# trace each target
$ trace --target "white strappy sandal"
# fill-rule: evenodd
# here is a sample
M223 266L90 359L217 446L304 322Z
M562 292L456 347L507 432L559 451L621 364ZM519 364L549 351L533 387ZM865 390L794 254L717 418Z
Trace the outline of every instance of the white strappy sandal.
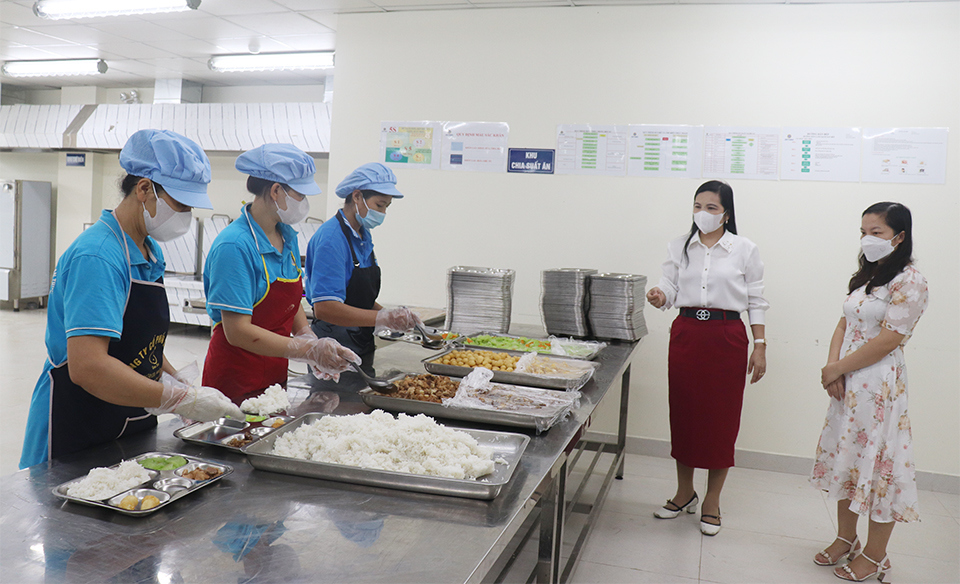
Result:
M878 562L863 553L862 557L877 567L874 571L862 576L857 576L849 566L849 564L843 566L835 570L834 573L837 577L843 580L858 582L862 582L867 579L876 576L881 583L885 575L892 570L892 566L883 566L887 562L888 556L885 555L882 560Z
M827 552L827 547L820 551L818 555L822 555L823 557L827 558L828 562L819 562L816 556L813 558L814 563L820 566L835 566L845 555L849 561L855 558L859 550L856 545L859 541L858 535L852 542L838 535L836 539L848 544L849 548L846 553L841 554L837 559L833 559Z

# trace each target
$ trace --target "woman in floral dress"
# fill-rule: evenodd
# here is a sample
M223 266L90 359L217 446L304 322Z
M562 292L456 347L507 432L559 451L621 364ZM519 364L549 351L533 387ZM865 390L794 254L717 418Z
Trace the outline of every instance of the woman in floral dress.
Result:
M859 581L891 570L885 551L895 522L919 521L915 475L907 400L907 379L903 348L928 303L927 281L912 265L912 219L909 209L898 203L882 202L868 207L862 215L860 268L849 281L849 294L843 305L843 315L833 335L827 364L822 370L822 385L831 398L810 482L837 502L838 538L813 558L818 565L836 565L844 555L851 561L834 570L840 579ZM859 516L869 517L868 539L862 550L856 534Z

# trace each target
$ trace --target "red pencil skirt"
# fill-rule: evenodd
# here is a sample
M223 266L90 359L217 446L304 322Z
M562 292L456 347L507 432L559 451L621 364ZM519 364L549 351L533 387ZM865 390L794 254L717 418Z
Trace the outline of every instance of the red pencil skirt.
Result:
M734 467L734 451L739 429L748 360L748 340L742 320L716 320L700 321L695 318L678 316L672 324L668 360L669 409L673 458L688 467L710 469Z

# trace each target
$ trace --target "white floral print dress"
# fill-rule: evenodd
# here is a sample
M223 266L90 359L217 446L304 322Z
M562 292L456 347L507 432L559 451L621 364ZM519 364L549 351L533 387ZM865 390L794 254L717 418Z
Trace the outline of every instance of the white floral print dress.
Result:
M883 327L906 336L898 347L875 364L845 375L845 400L831 400L816 452L816 459L810 480L815 487L827 491L831 501L850 499L850 510L875 522L919 521L919 513L907 395L907 376L902 349L927 306L928 292L926 279L910 264L885 286L875 287L868 296L863 286L847 296L843 306L846 326L841 352L841 358L857 350L880 333Z

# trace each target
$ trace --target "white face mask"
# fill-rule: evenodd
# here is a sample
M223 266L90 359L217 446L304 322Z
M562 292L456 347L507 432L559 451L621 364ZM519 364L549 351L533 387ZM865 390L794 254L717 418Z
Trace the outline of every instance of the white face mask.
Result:
M708 211L703 210L693 214L694 221L700 231L707 234L711 233L720 228L723 223L724 213L716 214L709 213Z
M286 197L286 209L281 209L276 201L277 211L281 222L290 225L294 225L300 223L308 216L310 208L308 199L305 195L299 202L291 196L281 187Z
M891 240L884 239L871 235L867 235L862 237L860 241L862 250L865 257L869 262L875 262L888 256L896 249Z
M192 211L177 212L158 196L155 185L151 183L156 199L156 214L152 217L142 203L146 231L151 237L160 242L170 241L186 234L189 230L192 217Z

